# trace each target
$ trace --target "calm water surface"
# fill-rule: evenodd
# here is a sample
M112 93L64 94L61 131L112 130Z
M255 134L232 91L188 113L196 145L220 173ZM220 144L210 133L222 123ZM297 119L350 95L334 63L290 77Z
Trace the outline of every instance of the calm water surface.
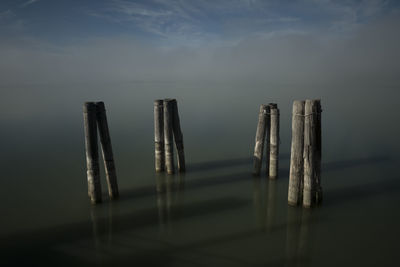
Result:
M396 91L384 87L387 97L379 100L373 92L365 91L362 101L357 96L363 89L352 89L350 97L345 90L339 91L328 88L317 89L250 85L131 83L116 85L101 85L105 90L84 85L76 85L74 91L67 91L68 86L6 88L8 95L2 102L2 176L0 184L1 201L0 244L3 264L48 265L86 265L189 266L334 266L343 265L362 266L393 265L397 262L400 215L397 211L400 203L400 178L397 171L400 161L396 155L399 128L391 122L396 121L395 102ZM291 104L294 99L321 97L323 108L323 155L322 178L324 201L321 206L313 209L294 208L287 205L288 174L291 131ZM87 195L82 116L82 103L87 100L105 100L114 151L121 197L118 201L109 202L103 172L102 177L104 200L101 205L91 206ZM155 175L153 164L153 99L173 96L178 99L188 167L185 175ZM281 110L281 145L279 179L252 178L252 156L259 104L277 102Z

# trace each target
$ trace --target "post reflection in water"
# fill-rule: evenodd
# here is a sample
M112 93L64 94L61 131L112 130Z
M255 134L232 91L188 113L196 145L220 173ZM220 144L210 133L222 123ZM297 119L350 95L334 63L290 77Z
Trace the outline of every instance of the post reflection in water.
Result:
M267 179L262 179L258 177L254 177L254 186L253 197L255 209L255 214L256 220L258 227L262 230L271 231L274 225L275 221L275 215L276 195L275 190L276 192L276 185L275 180Z
M180 174L176 176L161 174L157 174L156 179L156 187L157 197L156 195L157 203L160 232L163 233L167 232L167 233L171 234L173 230L172 227L172 221L178 219L179 213L179 209L181 205L184 188L184 174Z
M98 205L92 205L90 209L90 219L92 224L92 228L93 246L95 253L95 261L100 261L104 258L100 252L104 245L108 247L112 247L113 231L113 218L114 214L113 209L113 203L107 203L107 210L102 209L102 207Z
M165 231L166 219L166 207L163 206L166 205L166 200L164 199L165 195L165 189L166 177L164 173L162 173L156 175L156 194L157 192L156 199L158 211L158 215L160 232L164 232Z
M97 247L100 243L111 243L113 236L113 203L107 203L106 215L105 212L100 206L93 205L90 210L90 218L92 223L93 241Z
M271 231L275 222L275 215L276 195L276 189L277 191L276 184L276 180L274 179L268 179L267 185L267 193L268 191L267 200L267 206L266 215L267 213L266 220L266 225L267 231Z
M262 185L261 187L262 181L259 177L254 177L253 181L254 181L253 199L254 203L255 211L255 219L258 227L262 229L263 229L265 220L265 214L264 210L265 204L263 200Z
M94 246L97 250L98 249L100 242L100 228L98 216L98 211L97 206L92 205L90 211L90 217L92 224L92 230Z
M308 209L304 209L299 207L288 207L287 220L286 253L286 266L299 266L308 265L311 258L311 252L312 234L313 230L310 224L310 219L312 214L312 210Z

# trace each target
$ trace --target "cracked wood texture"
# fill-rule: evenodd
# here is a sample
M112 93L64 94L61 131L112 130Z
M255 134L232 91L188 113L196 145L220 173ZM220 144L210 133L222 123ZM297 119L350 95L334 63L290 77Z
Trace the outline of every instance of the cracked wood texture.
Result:
M173 122L173 100L171 99L166 99L163 101L164 127L164 135L165 157L165 162L166 170L168 174L172 174L175 172L174 167L173 143L173 132L172 128Z
M97 133L96 112L97 108L95 103L91 102L86 102L83 106L84 127L85 133L85 146L86 154L87 172L88 190L88 194L92 204L100 203L102 200L102 193L100 179L99 165L98 154Z
M119 197L119 193L117 179L115 164L113 154L111 141L108 124L104 102L96 102L96 106L97 110L96 114L97 116L97 123L99 131L100 141L102 149L102 153L105 169L106 178L108 189L109 195L111 199L115 199Z
M165 163L164 142L163 110L163 100L155 100L154 103L154 130L155 152L155 168L156 172L160 172L164 171Z
M303 176L303 159L304 137L304 115L305 101L297 100L293 102L292 119L292 134L291 149L290 170L289 179L288 202L289 205L296 205L300 202L301 198L301 191Z
M276 103L271 103L269 104L270 108L270 152L269 177L270 179L274 179L278 177L279 161L279 110Z
M176 99L173 99L172 102L173 115L173 119L172 123L173 129L174 138L177 151L177 157L178 171L181 172L185 172L186 168L185 163L184 146L183 141L183 134L181 130L180 121L177 102Z
M319 100L315 100L316 108L317 112L316 117L316 164L315 168L316 174L316 191L315 200L316 204L322 203L323 195L321 181L321 169L322 147L322 136L321 115L322 110L321 105L321 101Z
M266 133L269 135L269 131L270 117L269 115L270 111L270 107L266 105L261 105L259 109L258 121L255 140L254 155L253 154L254 162L254 168L253 173L255 176L259 176L261 171L264 146L265 142L267 147L267 151L269 154L269 140L267 143L265 141ZM269 155L268 155L267 168L266 168L269 173Z
M317 178L316 162L317 152L317 132L316 128L317 114L317 105L315 100L306 100L305 103L304 135L304 149L303 153L304 163L304 177L303 200L303 207L310 207L315 204L315 195L316 191L315 189Z

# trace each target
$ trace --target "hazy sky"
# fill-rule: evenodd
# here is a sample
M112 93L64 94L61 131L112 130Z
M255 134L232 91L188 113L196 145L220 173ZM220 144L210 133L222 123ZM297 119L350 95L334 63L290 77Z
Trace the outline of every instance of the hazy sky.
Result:
M288 1L230 0L197 1L148 0L144 1L100 0L69 1L65 0L1 0L0 5L0 59L0 85L76 81L189 80L257 80L277 82L322 82L373 77L375 81L397 82L400 64L399 51L400 3L393 0L364 0L352 1L308 0Z
M277 102L281 108L281 127L282 149L290 149L291 106L294 99L322 98L324 113L324 148L327 155L366 151L373 156L378 151L399 151L398 100L400 96L400 0L299 0L295 1L271 0L191 0L183 1L151 0L133 1L111 0L0 0L0 116L2 140L8 140L8 152L23 144L32 144L31 139L36 136L38 152L43 146L57 147L73 137L80 138L81 143L73 141L77 149L83 148L82 115L82 102L102 99L106 103L116 151L125 145L123 140L135 140L130 135L137 133L137 143L151 144L153 99L175 97L180 103L181 118L188 146L202 142L227 146L236 151L232 143L241 144L251 152L259 104ZM58 138L43 138L43 132ZM59 138L57 132L67 138Z

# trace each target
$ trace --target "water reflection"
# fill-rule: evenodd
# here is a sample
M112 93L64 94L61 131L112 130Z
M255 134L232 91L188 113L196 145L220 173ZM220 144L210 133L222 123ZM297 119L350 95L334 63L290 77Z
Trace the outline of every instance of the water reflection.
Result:
M313 238L312 239L313 230L315 230L311 227L316 225L311 224L312 210L296 207L288 207L287 220L286 243L286 266L301 266L308 265L311 258L311 253Z
M90 208L90 218L92 225L92 232L93 240L95 248L99 248L99 244L106 244L110 245L112 241L113 237L113 228L114 206L112 203L107 203L106 209L101 208L99 205L92 205Z
M276 190L277 192L276 184L276 180L270 179L268 179L267 184L267 191L268 193L267 198L266 223L266 227L268 231L271 231L273 226L275 222L275 217L276 197Z
M175 220L179 218L179 211L182 204L184 188L185 178L184 174L180 174L176 176L161 174L156 174L156 198L158 213L158 218L160 233L167 233L171 234L173 230L172 227L172 220Z
M255 214L257 225L261 230L265 230L269 232L271 231L274 225L275 221L276 191L277 189L276 186L276 181L269 179L263 179L259 177L255 177L253 180L254 189L253 192L253 198L255 210Z

